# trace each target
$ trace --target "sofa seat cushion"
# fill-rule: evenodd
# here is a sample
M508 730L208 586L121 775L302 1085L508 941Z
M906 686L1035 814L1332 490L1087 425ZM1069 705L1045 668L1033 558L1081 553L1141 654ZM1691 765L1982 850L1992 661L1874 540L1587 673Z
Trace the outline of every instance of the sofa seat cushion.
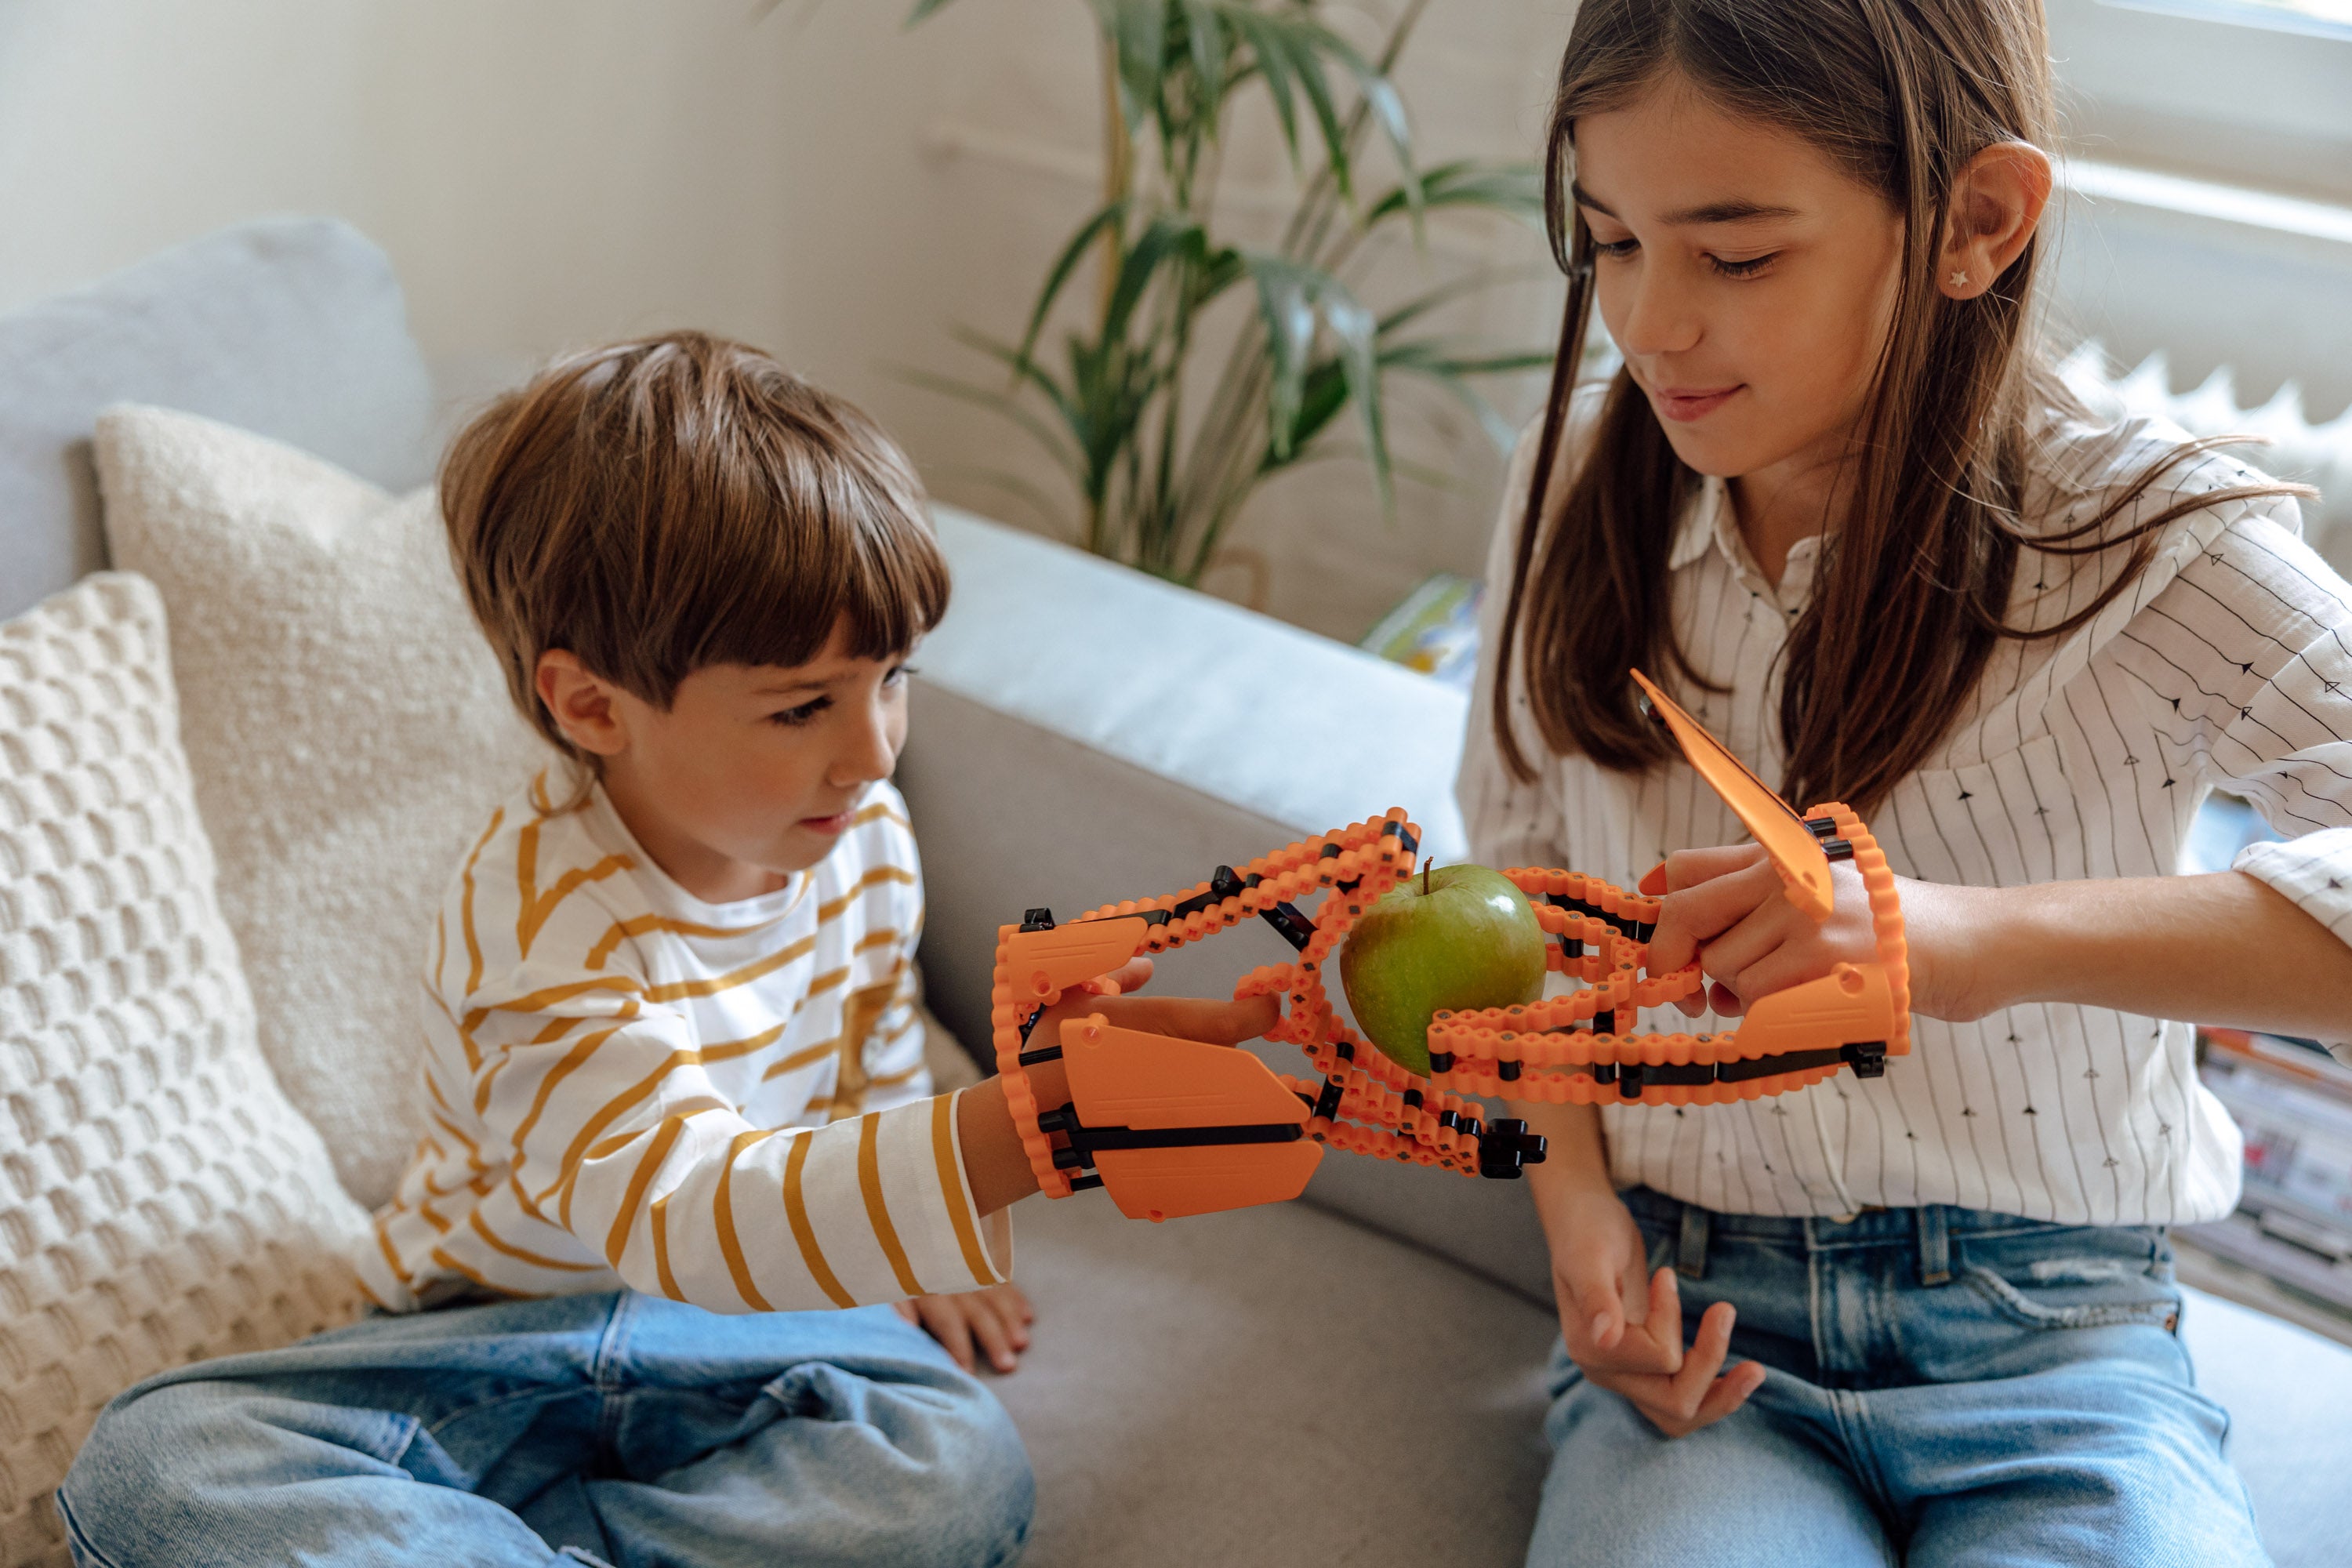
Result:
M252 999L214 894L214 857L189 784L160 598L142 578L100 574L0 627L0 1564L64 1563L63 1536L48 1500L99 1409L131 1382L201 1357L273 1348L351 1318L361 1300L348 1249L364 1232L364 1217L340 1188L319 1136L283 1097L256 1044Z
M1257 1208L1155 1225L1125 1220L1099 1193L1018 1210L1018 1278L1037 1308L1034 1342L1016 1373L992 1382L1028 1442L1038 1476L1037 1518L1024 1568L1197 1568L1198 1564L1515 1565L1522 1562L1545 1465L1541 1365L1557 1328L1553 1315L1433 1256L1301 1204Z

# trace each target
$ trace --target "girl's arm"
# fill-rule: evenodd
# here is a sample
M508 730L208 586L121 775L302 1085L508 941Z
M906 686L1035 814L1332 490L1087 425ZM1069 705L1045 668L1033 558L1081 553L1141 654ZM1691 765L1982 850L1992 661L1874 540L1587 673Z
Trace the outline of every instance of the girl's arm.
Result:
M2352 948L2301 908L2249 874L2234 871L2206 875L2061 881L1993 889L1897 879L1911 955L1914 1010L1932 1017L1966 1022L2021 1004L2065 1002L2153 1016L2334 1039L2352 1034ZM1669 969L1700 957L1717 1012L1737 1016L1759 997L1827 973L1836 961L1864 962L1875 952L1861 877L1848 865L1836 865L1836 910L1818 926L1786 901L1778 875L1753 845L1679 853L1667 860L1668 889L1651 956L1654 968Z
M2273 1033L2341 1040L2352 1036L2352 948L2273 889L2242 871L2205 875L2051 883L2005 889L1936 888L1922 913L1954 929L1937 962L1941 1017L1973 1018L2020 1003L2059 1002ZM1907 913L1925 887L1906 890Z

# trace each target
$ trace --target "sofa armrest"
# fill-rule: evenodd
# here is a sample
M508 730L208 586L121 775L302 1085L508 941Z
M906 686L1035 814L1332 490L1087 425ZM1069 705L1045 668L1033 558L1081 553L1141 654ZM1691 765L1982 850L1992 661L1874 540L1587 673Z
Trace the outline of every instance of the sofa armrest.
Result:
M1066 918L1102 903L1179 889L1204 880L1214 868L1402 805L1423 829L1423 853L1449 862L1467 853L1453 786L1467 711L1462 693L1362 652L1028 534L942 507L936 524L956 583L950 613L918 654L911 733L898 775L922 844L929 909L921 954L932 1006L971 1048L987 1049L989 985L998 926L1041 904ZM1322 1163L1307 1197L1549 1300L1543 1248L1524 1195L1503 1185L1335 1153ZM1161 960L1155 991L1224 996L1245 969L1291 954L1271 930L1244 929ZM1303 1060L1288 1047L1261 1047L1270 1063L1297 1072Z

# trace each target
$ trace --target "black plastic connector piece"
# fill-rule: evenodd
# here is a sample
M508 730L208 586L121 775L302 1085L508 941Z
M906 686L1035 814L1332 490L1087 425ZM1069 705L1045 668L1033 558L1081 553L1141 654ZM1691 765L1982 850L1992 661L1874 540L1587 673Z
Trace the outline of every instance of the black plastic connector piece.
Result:
M1050 907L1036 907L1026 910L1020 928L1024 932L1055 930L1055 924Z
M1419 1108L1423 1102L1423 1097L1418 1089L1409 1089L1403 1092L1402 1099L1403 1104L1409 1108Z
M1620 1064L1617 1079L1621 1098L1624 1100L1638 1100L1643 1092L1645 1067L1642 1064Z
M1076 1147L1066 1147L1054 1151L1052 1161L1055 1168L1066 1171L1086 1168L1089 1163L1085 1153Z
M1055 1045L1023 1052L1016 1058L1024 1068L1060 1059L1065 1052L1062 1047Z
M1841 837L1832 837L1823 841L1822 847L1827 859L1832 862L1853 859L1854 849L1851 842Z
M1345 1061L1352 1061L1356 1056L1352 1043L1343 1040L1334 1042L1333 1047L1335 1053L1339 1059Z
M1836 824L1832 817L1804 818L1802 826L1817 839L1826 840L1835 835Z
M1478 1174L1490 1179L1519 1179L1525 1164L1543 1163L1548 1150L1545 1137L1528 1133L1525 1121L1514 1118L1497 1118L1479 1135Z
M1076 1120L1068 1107L1041 1112L1037 1119L1040 1131L1050 1135L1067 1132L1074 1124Z
M1502 1081L1508 1082L1519 1080L1522 1074L1522 1063L1516 1061L1502 1061L1497 1064L1497 1078Z
M1260 916L1270 925L1296 950L1303 951L1313 939L1312 921L1292 903L1281 902L1259 911Z
M1327 1078L1314 1106L1313 1114L1329 1120L1337 1118L1344 1091L1341 1084L1336 1078Z
M1020 1026L1020 1041L1025 1046L1046 1010L1042 1005L1034 1010Z
M1454 1065L1454 1055L1449 1052L1431 1051L1429 1055L1432 1074L1438 1073L1450 1072Z
M1457 1130L1461 1124L1459 1113L1452 1110L1447 1110L1440 1112L1437 1118L1438 1125L1450 1130Z
M1857 1043L1843 1047L1839 1055L1852 1068L1858 1079L1874 1079L1882 1077L1885 1071L1886 1049L1885 1041Z
M1074 1176L1070 1180L1070 1186L1073 1192L1096 1189L1103 1186L1103 1179L1100 1174L1093 1172L1087 1172Z

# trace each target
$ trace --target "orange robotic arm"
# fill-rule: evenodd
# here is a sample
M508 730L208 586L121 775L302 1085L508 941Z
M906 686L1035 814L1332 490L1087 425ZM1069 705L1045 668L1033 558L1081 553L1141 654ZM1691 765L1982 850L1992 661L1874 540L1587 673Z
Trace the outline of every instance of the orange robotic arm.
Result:
M1908 1048L1908 971L1892 874L1864 824L1841 805L1798 816L1637 671L1654 713L1765 847L1797 907L1821 920L1832 909L1830 861L1851 858L1862 872L1877 938L1876 958L1761 999L1734 1032L1711 1035L1632 1033L1638 1010L1691 994L1702 984L1696 966L1657 976L1647 972L1647 944L1659 907L1655 871L1635 893L1564 870L1510 868L1555 942L1549 967L1580 985L1521 1007L1436 1015L1428 1032L1432 1073L1416 1076L1369 1046L1333 1013L1320 972L1361 912L1413 869L1420 835L1399 811L1292 845L1178 894L1104 907L1061 926L1042 908L1000 931L992 1000L993 1041L1008 1101L1041 1187L1050 1197L1102 1185L1125 1215L1155 1220L1285 1200L1300 1193L1327 1147L1504 1179L1544 1157L1544 1143L1516 1119L1485 1120L1476 1095L1558 1103L1711 1104L1801 1089L1849 1066L1869 1077ZM1067 994L1092 989L1129 958L1181 947L1255 918L1265 920L1298 951L1294 962L1252 970L1235 994L1283 997L1284 1016L1266 1037L1297 1044L1320 1079L1276 1073L1245 1051L1118 1028L1099 1015L1063 1022L1058 1041L1032 1042L1036 1020ZM1026 1068L1058 1057L1068 1074L1069 1105L1039 1106ZM1296 901L1321 895L1311 916Z

